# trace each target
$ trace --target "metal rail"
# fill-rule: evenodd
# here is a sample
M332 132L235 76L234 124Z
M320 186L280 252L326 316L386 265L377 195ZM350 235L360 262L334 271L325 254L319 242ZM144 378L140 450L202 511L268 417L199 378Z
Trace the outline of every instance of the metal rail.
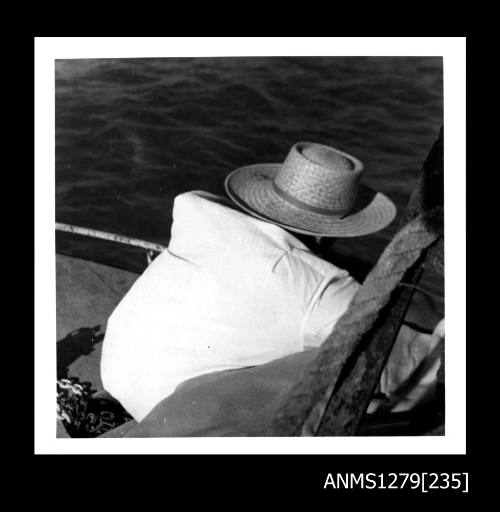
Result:
M154 243L138 239L97 230L61 223L56 223L56 230L73 233L120 243L131 245L158 252L161 252L167 247Z
M56 230L90 237L124 244L142 248L146 250L148 266L152 261L154 252L161 252L167 248L162 245L138 239L125 236L78 226L56 222Z

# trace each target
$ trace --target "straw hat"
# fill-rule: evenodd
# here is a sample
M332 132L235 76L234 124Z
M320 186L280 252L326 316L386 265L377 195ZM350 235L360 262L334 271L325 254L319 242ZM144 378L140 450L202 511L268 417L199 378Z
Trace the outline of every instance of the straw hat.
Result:
M225 181L225 188L230 198L244 210L253 216L273 223L295 232L317 236L334 237L351 237L369 234L380 230L392 222L396 214L396 209L392 201L383 194L359 183L364 168L362 163L354 157L336 149L318 143L300 142L292 147L283 164L259 164L242 167L229 174Z

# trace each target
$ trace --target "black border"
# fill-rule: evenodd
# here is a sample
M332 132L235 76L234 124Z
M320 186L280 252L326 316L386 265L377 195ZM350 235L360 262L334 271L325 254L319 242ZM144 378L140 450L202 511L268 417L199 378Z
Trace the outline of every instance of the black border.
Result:
M485 340L477 331L470 318L470 302L467 306L467 388L466 455L239 455L168 455L154 456L134 455L124 463L121 457L101 455L98 459L68 455L61 459L54 460L52 455L38 455L31 459L31 470L40 475L47 461L53 461L56 467L63 468L53 484L60 488L62 482L69 491L73 490L73 500L83 491L75 492L75 486L83 485L83 489L92 489L101 482L115 493L114 484L118 485L126 498L128 493L136 497L154 496L163 498L173 506L170 496L182 494L187 502L196 495L202 498L208 494L218 496L217 501L229 501L226 493L235 492L239 498L233 505L244 506L247 495L264 497L267 492L279 497L323 497L329 505L335 506L335 497L360 495L367 498L376 494L395 497L403 494L414 497L419 494L414 491L337 491L323 489L326 476L329 472L448 472L470 472L470 495L477 486L479 478L472 465L479 454L472 442L474 435L471 431L474 425L471 418L478 416L481 406L471 388L474 376L471 369L485 354L478 354L477 346L472 347L470 340L474 338ZM471 250L471 243L466 244L467 265L466 285L468 295L474 293L474 277L472 260L478 252ZM471 173L467 173L467 234L471 233L475 224L469 218L473 210ZM23 447L28 447L28 454L34 455L34 421L32 434L19 434ZM33 85L34 81L34 39L44 33L40 31L31 37L31 49L33 57ZM24 203L22 212L34 220L34 212ZM424 495L428 497L447 495L446 490ZM22 245L25 255L30 253L24 235ZM468 103L466 111L467 119L471 119L472 112ZM467 88L470 84L471 73L467 67ZM464 498L469 494L453 493ZM132 488L126 487L129 482L136 486ZM471 54L467 45L466 58ZM34 268L30 262L26 263L29 268ZM30 67L24 62L25 70ZM82 479L80 485L76 476ZM492 434L486 429L486 435ZM30 76L25 82L30 83ZM42 292L34 289L34 293ZM142 477L146 482L140 482Z

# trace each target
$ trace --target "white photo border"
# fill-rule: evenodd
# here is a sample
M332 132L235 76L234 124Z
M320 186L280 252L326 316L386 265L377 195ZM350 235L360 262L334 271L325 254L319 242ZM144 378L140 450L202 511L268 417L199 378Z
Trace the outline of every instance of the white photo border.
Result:
M319 38L114 38L35 38L35 454L254 454L466 454L466 404L465 229L465 146L466 37L402 38L385 37ZM185 57L190 56L425 56L443 57L445 200L445 261L446 335L450 341L446 348L446 434L442 436L398 437L212 438L91 439L56 438L55 403L56 345L55 236L55 59L169 57Z

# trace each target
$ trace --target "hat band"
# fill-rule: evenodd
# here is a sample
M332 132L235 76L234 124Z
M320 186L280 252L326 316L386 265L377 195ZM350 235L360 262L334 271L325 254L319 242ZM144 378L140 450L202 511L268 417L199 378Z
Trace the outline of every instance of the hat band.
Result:
M315 213L323 215L332 216L341 216L349 212L351 208L345 208L337 210L328 209L319 207L313 206L300 200L284 191L273 180L272 184L274 192L282 199L291 204L301 209L309 211Z

